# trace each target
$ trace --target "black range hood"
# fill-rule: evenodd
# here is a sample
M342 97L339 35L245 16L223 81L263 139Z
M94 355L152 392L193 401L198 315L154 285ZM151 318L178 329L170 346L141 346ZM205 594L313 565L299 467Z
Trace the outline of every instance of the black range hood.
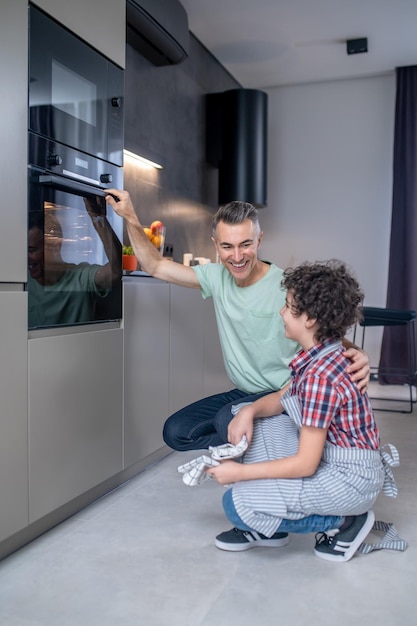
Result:
M236 200L249 202L260 208L267 205L267 93L258 90L239 88L220 93L208 94L206 98L206 161L219 168L219 204L223 204Z

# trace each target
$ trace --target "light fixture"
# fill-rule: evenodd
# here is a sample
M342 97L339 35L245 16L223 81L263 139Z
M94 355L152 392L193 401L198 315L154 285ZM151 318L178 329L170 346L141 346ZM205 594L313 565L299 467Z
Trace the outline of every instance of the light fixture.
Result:
M125 157L129 159L133 160L138 164L139 164L143 167L148 168L163 169L163 166L151 160L127 150L123 151Z

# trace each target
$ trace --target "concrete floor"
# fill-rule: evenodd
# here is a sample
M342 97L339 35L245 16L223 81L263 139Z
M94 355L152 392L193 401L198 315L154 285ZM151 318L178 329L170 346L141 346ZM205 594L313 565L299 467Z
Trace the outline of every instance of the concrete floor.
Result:
M417 410L412 414L376 412L383 443L392 442L399 449L401 465L395 472L400 494L396 500L381 495L374 508L377 519L394 522L401 536L410 543L407 552L378 551L367 555L357 555L348 563L336 564L318 559L313 553L314 537L310 535L292 535L289 546L276 549L256 549L240 553L229 553L216 549L213 542L215 535L229 528L221 507L222 488L212 481L195 488L184 486L176 466L195 457L195 453L174 453L0 563L0 626L222 626L237 625L286 626L349 626L353 623L416 626L417 529L415 525L417 504Z

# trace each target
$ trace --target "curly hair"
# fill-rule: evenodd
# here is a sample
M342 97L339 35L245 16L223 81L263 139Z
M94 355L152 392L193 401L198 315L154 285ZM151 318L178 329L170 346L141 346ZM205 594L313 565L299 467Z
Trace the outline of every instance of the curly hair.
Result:
M358 282L343 262L333 259L325 262L306 263L294 268L285 269L281 284L292 296L291 310L296 317L305 312L309 319L317 319L318 329L315 334L316 341L322 342L327 339L342 339L350 327L362 318L360 306L363 300L364 294Z
M231 225L235 225L243 223L248 218L255 226L255 231L258 236L261 230L258 215L258 210L250 203L239 201L233 201L229 203L221 206L219 208L213 217L212 224L212 236L215 240L217 225L221 222Z

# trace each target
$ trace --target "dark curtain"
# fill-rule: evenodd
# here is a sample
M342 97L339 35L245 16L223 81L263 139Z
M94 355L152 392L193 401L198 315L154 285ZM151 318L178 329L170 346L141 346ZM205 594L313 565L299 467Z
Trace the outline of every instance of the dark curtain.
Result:
M393 172L393 193L388 285L386 308L416 310L417 306L417 66L410 66L396 69L396 97ZM388 368L404 369L407 365L407 351L405 327L385 327L381 349L379 380L382 384L399 384L409 382L406 376L390 375L383 372Z

